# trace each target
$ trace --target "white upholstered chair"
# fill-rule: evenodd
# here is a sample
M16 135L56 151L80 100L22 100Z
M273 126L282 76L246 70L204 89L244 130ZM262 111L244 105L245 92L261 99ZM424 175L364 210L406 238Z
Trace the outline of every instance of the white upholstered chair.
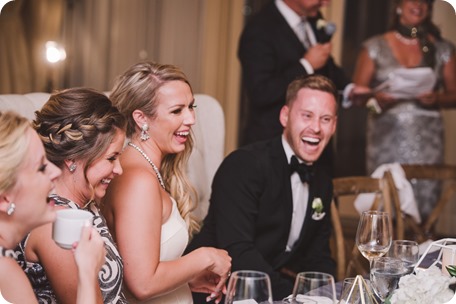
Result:
M189 161L188 170L189 177L194 185L198 194L198 208L194 211L196 217L200 219L204 218L208 210L212 179L224 156L225 129L224 114L219 102L209 95L201 94L195 94L196 114L196 123L193 128L195 145L194 149ZM0 95L0 111L7 110L13 110L26 117L31 120L34 119L34 112L42 107L49 97L49 93L35 92L37 93L19 94L9 94Z

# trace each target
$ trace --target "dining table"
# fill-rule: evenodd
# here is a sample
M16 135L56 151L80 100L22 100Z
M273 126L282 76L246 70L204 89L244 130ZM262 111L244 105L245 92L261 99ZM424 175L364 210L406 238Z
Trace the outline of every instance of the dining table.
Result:
M436 260L438 257L439 251L434 251L436 252L429 253L418 266L421 268L427 268L431 266ZM342 292L343 280L341 281L337 281L335 284L336 293L336 297L339 298ZM280 304L287 303L282 301L284 300L275 300L274 299L273 304ZM368 276L364 278L368 281Z

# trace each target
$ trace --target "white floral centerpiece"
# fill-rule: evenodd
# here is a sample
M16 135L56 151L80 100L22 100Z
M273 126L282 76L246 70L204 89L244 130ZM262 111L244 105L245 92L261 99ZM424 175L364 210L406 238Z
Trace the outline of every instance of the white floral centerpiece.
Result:
M456 239L452 238L446 238L431 242L422 255L415 267L415 274L406 275L400 279L398 289L396 289L391 297L386 303L397 304L395 303L406 304L443 304L456 303L456 296L453 290L448 287L456 282L454 275L454 262L456 262L455 256L456 248L452 247L456 244ZM426 259L430 260L427 256L436 254L437 257L430 257L433 261L431 265L427 268L420 268ZM447 268L448 272L443 271Z
M410 274L401 278L399 282L399 288L395 290L390 300L391 304L401 303L402 304L434 304L447 302L453 297L454 293L449 287L450 284L456 283L456 278L443 275L440 269L436 266L432 266L427 269L417 269L415 274Z

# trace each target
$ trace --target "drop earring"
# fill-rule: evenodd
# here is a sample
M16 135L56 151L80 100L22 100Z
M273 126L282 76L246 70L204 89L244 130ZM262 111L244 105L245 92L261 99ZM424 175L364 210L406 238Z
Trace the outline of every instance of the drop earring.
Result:
M75 163L72 163L69 167L69 171L72 173L76 170L76 166L77 167Z
M14 213L16 206L14 202L10 202L6 211L7 215L10 216Z
M141 132L140 137L141 141L145 141L149 139L150 137L147 131L148 131L149 128L147 124L145 123L144 123L141 128Z
M397 15L401 15L402 13L402 9L399 7L397 7L396 12Z

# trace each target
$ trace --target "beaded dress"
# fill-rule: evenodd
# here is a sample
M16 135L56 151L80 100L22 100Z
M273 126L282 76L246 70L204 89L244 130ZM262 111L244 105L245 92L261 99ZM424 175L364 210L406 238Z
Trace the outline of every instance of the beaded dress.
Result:
M402 163L436 164L443 163L444 141L443 124L441 112L437 109L422 108L415 99L402 100L379 115L371 113L368 118L367 133L367 169L370 175L381 164L397 162ZM376 67L371 86L374 88L388 79L389 74L398 69L404 67L400 65L394 56L384 36L380 35L369 39L363 44ZM432 203L435 203L440 192L440 183L429 181L412 181L415 196L422 218L426 219L433 207ZM433 71L437 79L436 90L442 87L443 77L442 68L455 51L455 46L445 40L435 42L436 54L436 61ZM424 61L418 67L424 67Z
M93 221L93 225L101 236L105 244L106 254L106 260L99 273L98 279L104 303L120 303L118 304L128 303L122 291L123 275L123 263L119 253L111 235L107 227L106 221L99 211L95 204L91 203L83 209L91 212L94 216ZM55 295L47 278L43 266L39 263L27 261L25 254L25 250L30 233L28 234L19 245L16 250L18 264L23 268L31 283L34 291L37 296L39 303L58 303ZM76 209L81 209L77 204L65 198L56 195L52 195L56 205Z

